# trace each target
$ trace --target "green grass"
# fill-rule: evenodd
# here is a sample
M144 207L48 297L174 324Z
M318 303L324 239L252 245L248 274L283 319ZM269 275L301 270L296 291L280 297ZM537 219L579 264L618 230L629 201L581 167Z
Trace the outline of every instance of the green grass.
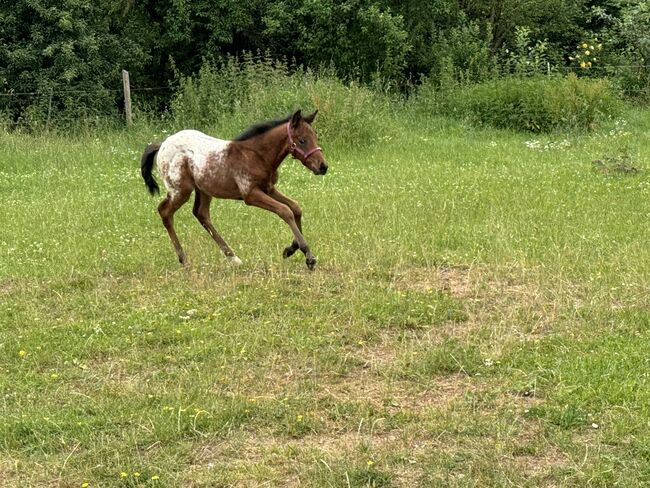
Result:
M193 267L182 270L139 175L138 159L145 144L163 136L142 127L131 132L75 137L0 134L0 486L142 486L642 486L650 483L650 361L647 353L650 336L650 182L648 171L650 112L630 111L619 124L592 135L549 135L541 139L518 133L476 129L442 119L412 119L400 112L371 147L322 143L332 171L317 179L292 159L283 166L279 188L302 203L306 236L319 261L316 273L307 272L302 256L283 261L280 255L292 236L277 216L236 202L212 202L213 221L245 264L232 269L186 206L176 215L177 230ZM639 168L637 173L596 172L591 161L620 158Z

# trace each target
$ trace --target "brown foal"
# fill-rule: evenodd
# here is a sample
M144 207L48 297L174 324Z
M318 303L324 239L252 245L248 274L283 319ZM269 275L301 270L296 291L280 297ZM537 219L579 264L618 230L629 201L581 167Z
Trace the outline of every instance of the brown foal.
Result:
M158 210L181 264L187 265L187 259L174 228L173 221L174 213L195 193L193 213L230 261L235 264L242 264L240 260L213 226L210 217L210 205L212 198L239 199L250 205L268 210L276 214L288 224L293 233L293 242L284 249L283 257L287 258L299 249L305 254L307 267L313 271L316 261L302 233L301 217L302 211L298 203L280 192L276 187L279 167L285 158L290 154L315 174L324 175L328 168L312 125L318 111L304 117L299 110L289 117L254 125L231 141L221 140L193 130L184 130L170 136L160 144L151 144L146 147L141 162L141 174L151 195L159 192L159 187L152 175L154 159L167 190L167 196L159 205Z

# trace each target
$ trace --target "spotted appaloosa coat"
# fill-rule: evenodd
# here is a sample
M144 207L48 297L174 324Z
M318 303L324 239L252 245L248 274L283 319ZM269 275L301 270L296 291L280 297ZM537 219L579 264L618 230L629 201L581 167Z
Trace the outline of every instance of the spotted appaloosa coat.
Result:
M184 185L188 184L188 176L197 188L209 195L219 198L238 199L249 192L253 183L248 172L242 171L236 166L226 164L232 144L232 142L215 138L195 130L184 130L170 136L161 144L157 157L157 167L167 190L173 198L185 190Z

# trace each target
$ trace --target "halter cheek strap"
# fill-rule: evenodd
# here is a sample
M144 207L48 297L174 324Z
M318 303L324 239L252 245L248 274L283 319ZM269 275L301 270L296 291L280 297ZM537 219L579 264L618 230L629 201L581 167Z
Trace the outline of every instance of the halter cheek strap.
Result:
M297 146L293 139L291 131L291 120L287 124L287 130L289 145L289 149L291 154L294 158L299 160L304 163L307 159L311 155L318 151L322 151L321 147L316 147L306 152Z

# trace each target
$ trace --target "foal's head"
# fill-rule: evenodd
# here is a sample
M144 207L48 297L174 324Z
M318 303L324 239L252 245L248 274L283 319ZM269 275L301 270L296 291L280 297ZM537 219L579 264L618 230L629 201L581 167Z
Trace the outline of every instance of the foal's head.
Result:
M311 125L313 122L318 112L317 110L308 116L303 117L299 109L292 116L288 123L287 128L289 137L290 153L297 159L301 161L303 165L312 171L315 175L323 175L328 171L328 166L325 160L321 149L318 145L316 134Z

